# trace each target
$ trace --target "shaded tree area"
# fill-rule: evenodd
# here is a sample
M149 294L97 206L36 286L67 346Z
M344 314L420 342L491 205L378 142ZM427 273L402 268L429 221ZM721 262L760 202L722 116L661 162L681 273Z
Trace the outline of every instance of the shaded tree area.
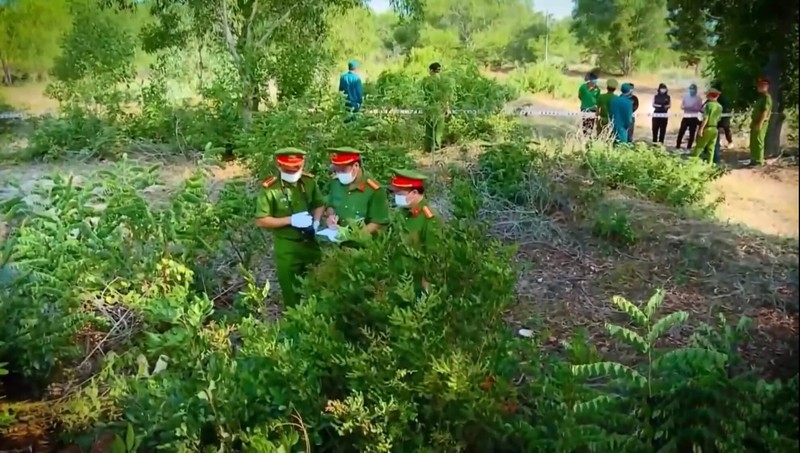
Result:
M731 1L713 0L702 2L687 0L669 0L668 4L677 47L688 56L706 49L710 51L710 61L706 68L707 75L721 83L727 96L733 103L733 108L742 109L751 106L756 96L754 85L758 77L767 77L771 82L771 93L775 101L771 119L767 139L768 152L775 153L779 152L781 132L786 109L798 107L798 20L799 8L797 2L779 2L768 0L737 0Z
M583 46L592 54L599 59L599 66L605 71L619 71L624 75L629 75L636 69L638 58L645 52L651 52L670 47L667 37L667 13L665 0L574 0L572 29Z
M0 65L2 69L2 84L11 85L16 77L33 77L48 71L59 52L59 41L61 36L68 28L70 24L69 8L66 0L0 0Z

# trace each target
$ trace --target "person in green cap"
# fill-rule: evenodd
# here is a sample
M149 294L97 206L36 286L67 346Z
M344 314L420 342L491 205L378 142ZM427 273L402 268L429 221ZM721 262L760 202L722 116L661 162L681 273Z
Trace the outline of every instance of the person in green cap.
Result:
M450 106L453 96L453 90L452 86L447 79L441 76L441 64L434 62L429 67L429 76L423 80L422 87L425 104L424 111L425 133L423 146L425 152L431 152L437 150L441 147L447 118L450 114Z
M759 166L764 164L765 154L765 144L767 131L773 103L772 97L769 93L769 80L763 78L758 81L757 87L759 95L752 112L750 127L750 138L749 142L750 158L749 166Z
M399 208L405 210L404 223L404 230L409 236L413 245L418 246L424 254L436 247L438 241L437 234L441 227L439 219L431 209L424 195L426 176L419 172L410 170L396 169L390 187L394 194L395 205ZM421 279L421 289L428 290L429 284L423 275Z
M598 95L597 98L597 116L599 121L597 123L598 133L603 133L603 131L607 129L610 123L611 114L610 109L611 101L617 96L615 92L618 87L618 83L617 80L612 78L607 80L606 85L606 92Z
M318 228L323 211L323 197L313 175L303 172L305 152L295 148L284 148L275 153L279 176L272 176L263 181L261 190L256 199L255 226L272 230L274 254L277 278L286 307L298 304L300 300L296 290L298 282L297 277L305 274L309 267L317 263L321 257L321 251L315 239L315 230Z
M710 164L714 156L714 148L718 134L718 130L717 125L722 117L722 106L717 101L721 92L716 89L712 88L707 91L707 101L703 108L703 117L698 131L698 135L692 153L693 157L705 157Z
M597 83L597 76L594 72L590 72L586 77L585 82L579 88L578 95L580 103L580 111L586 113L591 113L593 116L584 116L582 123L583 134L592 135L596 122L596 118L595 114L597 110L597 99L600 94L600 89Z
M332 168L336 178L331 182L327 199L326 220L327 227L334 230L341 226L348 226L355 221L363 221L367 232L373 235L389 222L389 208L386 190L381 187L375 180L370 178L362 168L361 151L347 147L328 149L332 153L331 160Z
M348 63L348 71L341 75L339 81L339 91L345 95L345 106L353 113L357 113L361 108L363 101L363 88L361 79L357 72L358 65L356 61L352 60Z

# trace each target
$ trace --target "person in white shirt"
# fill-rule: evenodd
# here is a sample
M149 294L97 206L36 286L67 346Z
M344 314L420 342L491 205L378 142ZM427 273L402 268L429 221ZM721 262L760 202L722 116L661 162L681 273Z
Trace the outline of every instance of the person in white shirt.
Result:
M676 148L681 149L683 138L687 131L689 135L686 149L691 150L697 133L697 129L700 124L700 115L703 109L703 100L698 94L696 84L692 83L689 87L688 94L684 96L681 103L681 107L684 116L680 124L677 140Z

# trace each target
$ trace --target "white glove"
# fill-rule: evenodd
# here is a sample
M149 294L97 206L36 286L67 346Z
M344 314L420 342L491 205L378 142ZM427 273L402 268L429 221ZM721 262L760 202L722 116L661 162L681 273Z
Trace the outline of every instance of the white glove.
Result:
M313 220L312 216L307 212L302 212L291 215L291 226L299 229L303 229L312 226Z
M320 223L320 221L318 220L314 220L313 223L313 228L315 231L319 231Z

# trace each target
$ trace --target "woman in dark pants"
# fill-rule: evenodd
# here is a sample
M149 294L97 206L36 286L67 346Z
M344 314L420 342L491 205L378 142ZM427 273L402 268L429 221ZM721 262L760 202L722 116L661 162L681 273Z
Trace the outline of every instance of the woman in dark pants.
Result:
M633 116L630 128L628 130L628 140L631 144L633 141L633 137L635 126L636 113L639 107L639 101L637 96L635 95L634 90L635 87L633 83L629 83L631 90L629 96L632 102L634 116Z
M653 113L666 115L671 107L671 98L668 92L668 88L664 83L660 83L653 102ZM664 116L665 117L652 117L652 131L653 143L664 143L666 131L668 123L668 117Z

